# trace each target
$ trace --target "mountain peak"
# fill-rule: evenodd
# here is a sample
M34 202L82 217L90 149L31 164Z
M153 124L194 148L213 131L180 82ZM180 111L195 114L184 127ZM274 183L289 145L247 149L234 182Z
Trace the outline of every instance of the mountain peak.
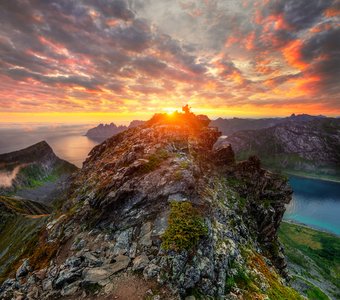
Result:
M0 154L0 163L13 163L16 161L20 161L21 163L25 163L34 161L42 159L42 157L47 156L45 155L56 156L55 155L52 149L49 144L45 141L41 141L24 149L8 153L2 154Z
M82 169L74 175L63 205L56 218L48 224L37 248L18 270L17 274L29 264L33 274L39 273L41 269L45 269L45 277L34 283L44 299L50 291L42 289L44 283L48 280L55 296L68 294L70 285L78 287L72 291L76 297L93 285L101 291L99 297L103 297L111 280L120 280L119 271L129 280L137 281L148 287L155 283L165 294L165 299L182 299L196 291L203 296L215 299L224 298L232 291L226 280L244 271L256 286L271 286L273 279L282 289L280 296L285 299L286 289L279 280L279 274L284 276L286 265L277 236L277 231L287 203L291 200L291 191L285 178L262 169L259 159L255 157L236 163L231 145L215 145L220 133L216 128L208 127L209 119L204 116L197 116L189 111L170 114L157 114L142 126L131 128L109 138L92 150ZM48 253L38 263L36 258L42 251ZM258 289L261 295L267 295L270 291ZM50 253L51 242L57 250ZM28 279L25 288L29 289L31 283ZM144 279L136 277L137 271Z

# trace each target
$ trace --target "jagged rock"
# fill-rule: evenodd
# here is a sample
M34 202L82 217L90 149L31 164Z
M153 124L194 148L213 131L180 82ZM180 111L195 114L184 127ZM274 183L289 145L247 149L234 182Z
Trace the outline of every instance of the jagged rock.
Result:
M148 265L147 265L143 272L144 278L147 279L153 278L157 276L159 273L161 269L160 267L154 264L150 264Z
M30 270L29 264L29 260L27 259L25 259L22 264L17 270L16 273L16 277L17 279L21 277L26 276Z
M74 240L76 241L72 244L71 249L71 250L76 251L82 250L86 245L86 240L82 239L78 240Z
M130 262L130 258L126 256L122 255L120 255L114 258L115 262L111 264L107 265L103 265L102 267L90 268L85 268L83 272L83 282L90 283L97 283L101 281L103 281L107 279L114 274L128 267L128 266Z
M233 150L230 144L229 144L224 143L220 145L213 149L213 158L214 162L218 165L229 165L235 163L235 155Z
M146 222L148 223L143 224L142 228L141 228L139 244L143 245L144 246L150 246L152 245L151 234L151 230L152 226L151 222Z
M35 275L39 280L43 280L46 276L47 270L45 269L41 269L37 271L35 271L34 275L35 273Z
M27 294L27 299L30 300L35 300L39 299L39 290L37 286L33 286L29 292Z
M52 290L53 288L53 283L51 279L46 279L42 281L42 287L44 291Z
M15 291L13 295L14 300L24 300L25 298L25 297L24 293L17 291Z
M102 265L103 263L102 261L89 252L87 252L83 255L86 261L87 261L89 266L92 267L98 267Z
M113 254L114 256L118 255L122 255L126 254L129 250L130 242L132 231L132 229L128 229L124 231L123 231L118 235L116 239L116 243L114 247Z
M82 272L81 269L77 268L72 268L74 269L66 269L61 271L55 283L56 288L60 289L61 288L66 284L69 284L77 280L81 277Z
M73 257L69 257L65 262L65 266L72 268L79 267L81 265L82 261L82 259L78 257L72 256Z
M74 282L70 284L63 287L61 291L61 295L65 297L66 296L70 296L74 294L78 291L79 287L80 281L75 281L77 282Z
M132 268L134 271L144 269L147 265L149 262L149 260L147 256L143 253L142 255L136 257L133 261L133 266Z

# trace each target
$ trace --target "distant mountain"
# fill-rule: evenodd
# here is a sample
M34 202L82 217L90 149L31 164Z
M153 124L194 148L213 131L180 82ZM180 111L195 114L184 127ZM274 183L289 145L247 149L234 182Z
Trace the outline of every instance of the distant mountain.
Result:
M291 121L298 122L303 122L310 121L315 119L319 119L326 118L323 116L313 116L304 114L297 115L293 114L289 117L281 118L265 118L257 119L237 118L227 119L219 118L211 122L209 126L217 127L221 131L223 135L229 135L242 130L255 130L259 129L268 128L280 124Z
M107 124L99 124L98 126L88 130L86 134L86 136L96 141L101 142L110 137L123 131L127 130L127 129L136 127L141 125L145 122L144 121L138 120L134 120L128 125L130 126L123 126L125 125L118 126L113 123Z
M316 117L308 117L298 118L296 116L273 127L256 130L243 130L232 134L220 143L230 143L234 150L238 159L245 159L252 155L257 155L266 167L273 169L286 171L303 175L305 174L331 178L340 178L340 119L336 118Z
M66 178L79 168L70 163L57 157L50 146L44 141L43 141L22 150L12 152L0 155L0 195L15 195L44 202L50 202L60 194L66 184Z

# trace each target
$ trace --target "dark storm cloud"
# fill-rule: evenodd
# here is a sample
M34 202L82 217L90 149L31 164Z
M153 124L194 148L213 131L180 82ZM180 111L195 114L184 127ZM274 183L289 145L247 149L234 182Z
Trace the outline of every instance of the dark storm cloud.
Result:
M92 5L98 9L105 17L116 18L121 19L126 21L130 20L134 18L134 15L132 11L128 9L126 2L122 0L111 1L107 0L96 0L92 1L87 1L88 4Z
M274 1L269 1L267 6L263 11L263 16L266 17L272 15L278 15L282 14L286 22L296 30L308 28L312 25L317 22L322 15L325 9L331 6L333 2L332 0L298 0L300 1L292 0L278 0Z
M138 70L148 75L155 76L161 76L166 68L167 68L167 65L163 62L159 61L157 58L151 57L140 57L142 58L137 58L133 63L134 67Z
M333 28L327 31L317 33L304 43L300 51L302 60L310 64L310 66L307 71L309 75L319 76L321 79L317 87L328 93L334 94L340 92L340 87L339 83L340 73L340 29L338 26L337 28Z

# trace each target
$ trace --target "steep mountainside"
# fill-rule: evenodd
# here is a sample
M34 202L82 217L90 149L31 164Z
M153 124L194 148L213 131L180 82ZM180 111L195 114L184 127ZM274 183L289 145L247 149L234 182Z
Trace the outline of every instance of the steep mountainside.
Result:
M251 119L237 118L227 119L219 118L215 120L211 121L210 126L216 127L221 131L223 135L230 135L236 132L244 130L256 130L260 129L267 128L288 122L292 121L297 122L307 122L313 120L326 118L323 116L313 116L305 114L297 115L293 114L289 117L281 118L271 118Z
M35 241L42 226L46 223L47 217L50 212L50 208L40 203L22 199L0 196L0 280L10 273L13 267L11 264L28 251L34 249L29 249L29 246L33 246Z
M282 248L277 239L277 231L287 204L291 199L291 191L285 179L261 168L259 160L255 157L236 164L231 146L213 147L220 134L216 129L207 127L208 118L186 112L185 114L157 115L142 127L130 129L112 137L93 149L83 167L74 178L63 207L48 223L36 246L36 251L30 254L18 270L16 278L5 280L0 289L0 298L9 299L15 295L27 295L41 299L74 299L78 297L105 299L183 299L188 296L204 299L286 299L302 299L297 292L285 285L286 265Z
M311 175L322 176L330 178L340 178L340 119L326 118L313 120L308 122L289 122L269 128L258 130L241 131L233 134L223 141L224 144L231 144L236 154L237 158L243 159L251 155L258 155L265 166L274 169L283 170L300 174L307 173Z
M57 157L50 146L44 140L25 149L5 154L0 154L0 195L13 195L13 194L34 200L45 202L50 202L65 189L66 179L73 172L77 170L77 167Z
M145 122L143 121L138 120L134 120L128 125L130 126L118 126L113 123L107 124L101 124L96 127L92 128L87 131L86 136L96 141L102 142L106 139L125 130L136 127L141 125Z

